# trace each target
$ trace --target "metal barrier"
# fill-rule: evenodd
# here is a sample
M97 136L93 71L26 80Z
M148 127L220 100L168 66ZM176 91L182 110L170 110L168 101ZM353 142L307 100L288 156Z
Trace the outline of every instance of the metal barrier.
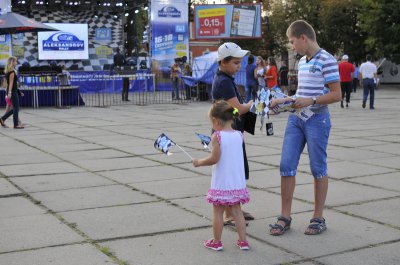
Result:
M179 82L179 88L180 100L176 100L172 98L172 91L158 85L155 74L141 73L128 75L120 74L111 75L109 74L96 74L89 77L82 75L72 75L72 83L81 87L80 92L86 106L97 107L104 107L116 105L124 105L129 104L142 105L159 104L182 103L191 101L196 99L195 95L198 87L190 88L189 90L189 94L186 94L185 87L181 79ZM128 86L129 89L124 90L124 86ZM123 93L127 91L127 95Z
M24 107L61 107L78 106L101 107L130 104L139 105L164 104L177 104L188 103L192 101L203 101L209 99L209 95L211 90L211 86L201 83L191 87L186 85L179 78L179 100L173 99L172 92L169 87L165 86L170 81L169 77L161 76L156 78L156 74L140 73L127 75L119 74L108 74L96 72L77 72L72 73L70 85L65 85L65 81L61 80L63 76L51 74L25 74L19 75L19 89L25 94L20 99L20 105ZM124 80L128 80L128 92L123 99L124 86ZM4 95L5 91L0 91L1 96L0 101L0 105L5 105Z

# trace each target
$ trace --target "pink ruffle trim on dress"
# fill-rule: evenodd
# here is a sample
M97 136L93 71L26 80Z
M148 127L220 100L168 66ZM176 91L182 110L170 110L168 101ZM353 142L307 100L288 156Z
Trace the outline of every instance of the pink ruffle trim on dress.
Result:
M215 205L229 205L244 204L249 202L250 201L250 197L248 192L246 188L245 189L237 190L221 190L209 189L207 195L207 201Z

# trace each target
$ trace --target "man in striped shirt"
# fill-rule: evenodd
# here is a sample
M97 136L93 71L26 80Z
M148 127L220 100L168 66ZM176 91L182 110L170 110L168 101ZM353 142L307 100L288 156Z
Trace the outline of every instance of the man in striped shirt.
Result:
M298 66L298 88L295 96L291 98L276 99L271 102L270 108L287 101L293 101L292 106L301 113L307 112L312 114L306 119L300 115L293 114L289 115L284 138L280 165L281 183L281 214L275 224L271 225L270 234L275 235L282 235L290 228L291 220L291 208L295 183L295 178L300 156L307 143L311 172L314 177L314 191L315 205L313 215L309 225L305 230L305 234L310 235L320 234L327 229L323 213L328 187L327 158L326 152L331 125L329 111L327 105L341 100L341 92L338 65L336 59L326 51L318 46L314 29L305 21L299 20L292 23L287 30L288 39L296 52L304 56L300 60Z

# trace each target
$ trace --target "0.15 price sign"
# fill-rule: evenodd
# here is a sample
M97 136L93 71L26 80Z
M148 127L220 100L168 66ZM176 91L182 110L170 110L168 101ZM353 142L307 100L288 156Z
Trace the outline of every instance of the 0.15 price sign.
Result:
M225 21L226 9L224 8L212 8L214 9L210 9L200 10L198 14L199 18L198 36L206 37L213 36L217 36L221 35L225 33Z

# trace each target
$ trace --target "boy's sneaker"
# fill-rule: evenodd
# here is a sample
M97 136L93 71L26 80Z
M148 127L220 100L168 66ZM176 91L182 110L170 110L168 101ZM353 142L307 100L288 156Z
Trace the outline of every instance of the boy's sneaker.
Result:
M217 251L219 251L223 249L223 245L221 241L216 242L216 241L213 240L215 239L209 239L211 240L206 240L203 245L204 245L204 247Z
M237 242L237 246L242 250L249 250L249 245L247 241L242 241L238 240Z

